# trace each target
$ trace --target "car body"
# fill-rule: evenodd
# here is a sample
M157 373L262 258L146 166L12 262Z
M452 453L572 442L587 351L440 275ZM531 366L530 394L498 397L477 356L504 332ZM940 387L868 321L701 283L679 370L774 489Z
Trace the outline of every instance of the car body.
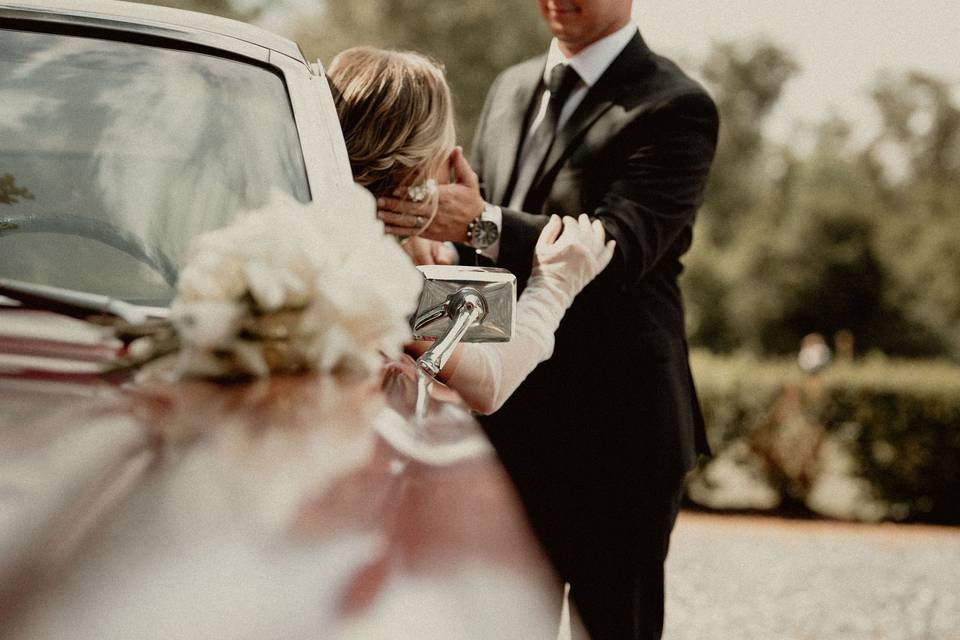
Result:
M377 381L315 374L288 375L241 383L151 377L122 365L128 348L111 329L66 303L19 304L0 298L0 638L554 638L556 581L532 535L512 486L477 423L449 389L434 383L427 416L415 417L418 369L409 357L386 362ZM290 42L246 24L159 7L93 0L45 2L0 0L0 55L10 58L0 71L0 178L10 175L0 197L0 276L94 293L162 317L187 241L198 233L227 223L236 209L252 205L275 187L301 200L332 197L352 181L326 77ZM277 126L265 135L254 123ZM210 94L191 103L190 91Z

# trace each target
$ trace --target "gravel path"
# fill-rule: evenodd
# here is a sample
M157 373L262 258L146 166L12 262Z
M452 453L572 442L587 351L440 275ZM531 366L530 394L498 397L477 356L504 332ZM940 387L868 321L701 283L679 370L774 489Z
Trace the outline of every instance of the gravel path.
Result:
M706 515L684 512L677 522L668 563L666 640L960 640L960 529L898 525L862 525L780 520L766 518Z

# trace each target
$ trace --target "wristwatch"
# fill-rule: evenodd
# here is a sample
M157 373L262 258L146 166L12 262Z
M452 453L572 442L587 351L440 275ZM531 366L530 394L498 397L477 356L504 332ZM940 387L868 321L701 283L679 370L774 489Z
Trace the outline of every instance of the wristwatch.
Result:
M487 248L499 240L500 230L496 222L491 219L492 210L497 207L488 203L484 203L484 211L468 224L467 231L467 244L472 247L481 251Z

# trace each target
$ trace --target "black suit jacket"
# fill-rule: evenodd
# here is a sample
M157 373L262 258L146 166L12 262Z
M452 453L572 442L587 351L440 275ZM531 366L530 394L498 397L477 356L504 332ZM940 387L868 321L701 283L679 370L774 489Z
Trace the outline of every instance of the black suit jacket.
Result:
M498 413L483 419L484 426L517 483L529 508L545 510L562 519L588 517L632 519L644 492L676 489L700 452L707 452L703 423L688 364L681 293L676 280L682 269L680 258L690 246L695 213L700 204L717 140L718 115L711 97L672 62L651 52L638 33L592 88L559 133L541 174L526 196L524 212L507 209L517 156L544 70L543 56L505 70L491 86L478 126L473 162L488 200L505 207L498 265L514 271L522 286L530 272L534 245L550 213L576 215L584 211L600 220L617 245L612 264L578 296L559 328L553 357L536 368Z

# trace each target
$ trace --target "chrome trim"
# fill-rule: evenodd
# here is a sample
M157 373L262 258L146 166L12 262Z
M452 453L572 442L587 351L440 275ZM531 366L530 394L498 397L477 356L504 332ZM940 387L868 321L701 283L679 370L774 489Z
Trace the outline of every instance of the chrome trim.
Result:
M515 328L516 277L505 269L469 266L423 265L417 267L425 278L412 325L415 340L438 340L445 334L451 322L448 315L440 316L437 312L438 308L442 308L452 296L465 287L479 291L487 303L487 313L482 322L469 328L463 338L462 342L505 342L510 340Z
M448 316L448 307L449 299L442 303L426 310L416 318L413 327L414 332L418 332L433 323Z
M475 324L481 323L487 313L487 304L485 299L479 291L470 287L463 287L449 297L443 305L445 313L453 319L446 333L418 358L417 365L432 376L436 376L447 362L468 329Z
M173 37L242 54L251 46L275 51L298 61L306 63L299 48L294 42L258 27L238 21L207 14L160 6L110 0L0 0L0 17L18 18L132 31L166 37Z
M40 309L48 309L67 314L82 313L92 314L100 313L120 318L129 323L136 324L142 323L151 318L159 319L166 318L170 312L167 308L136 305L107 296L52 286L0 278L0 292L3 296L20 302L29 308Z
M320 200L331 193L353 183L353 178L345 143L331 92L324 74L312 75L307 63L295 61L285 56L270 52L269 65L281 72L286 83L297 128L312 199Z
M226 36L210 33L179 29L173 26L112 20L104 16L70 15L48 14L44 12L9 10L0 5L0 20L8 19L51 25L51 30L58 26L77 26L84 28L114 32L121 34L129 34L129 38L123 38L134 42L137 37L160 38L171 41L218 50L230 55L243 57L262 63L269 62L269 49ZM4 28L1 21L0 28ZM72 35L85 35L81 33Z

